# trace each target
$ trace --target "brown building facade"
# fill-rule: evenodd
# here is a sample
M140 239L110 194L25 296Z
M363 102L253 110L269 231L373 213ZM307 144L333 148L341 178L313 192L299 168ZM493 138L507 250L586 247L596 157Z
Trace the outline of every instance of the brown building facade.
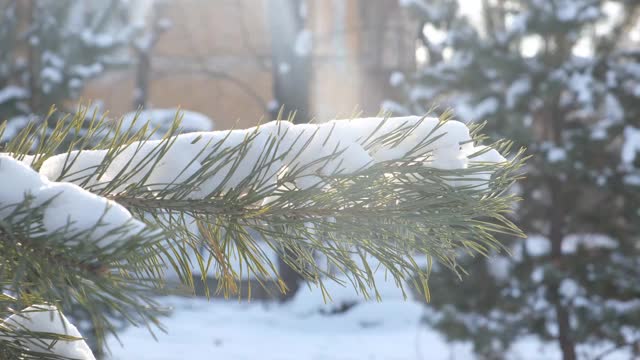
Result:
M143 15L148 24L165 17L172 25L161 33L151 53L147 100L147 106L159 108L179 107L203 113L215 120L218 129L252 125L262 120L268 120L270 107L273 103L273 70L287 72L287 64L272 64L270 21L279 21L268 16L269 0L167 0L162 7L148 11ZM311 46L311 114L320 121L336 117L347 117L360 112L370 116L378 113L381 103L393 89L388 85L390 73L395 70L411 70L415 65L415 50L413 40L417 26L405 9L398 6L396 0L309 0L298 2L299 11L305 15L310 40L302 39L310 44L291 44L291 46ZM84 98L100 99L113 116L118 116L135 109L134 100L138 68L109 73L94 81L85 91Z

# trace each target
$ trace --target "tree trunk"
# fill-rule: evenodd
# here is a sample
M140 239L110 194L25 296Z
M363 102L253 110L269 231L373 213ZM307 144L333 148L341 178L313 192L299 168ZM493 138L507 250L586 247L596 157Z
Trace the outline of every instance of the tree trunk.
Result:
M150 51L138 50L137 55L136 74L134 95L133 108L137 110L146 108L148 100L151 66L151 56Z
M562 190L562 184L558 178L552 178L550 181L550 188L553 201L553 206L550 212L551 217L549 239L551 243L551 258L554 265L562 270L562 242L564 238L565 208L564 198ZM575 343L571 335L571 330L569 312L563 304L559 290L560 279L554 279L554 283L549 288L555 311L558 328L558 340L563 356L563 360L576 360Z
M27 43L27 55L28 77L29 102L30 111L35 113L44 112L45 110L41 108L40 98L39 77L41 64L40 63L40 53L36 44L31 43L33 34L28 36ZM37 16L36 14L38 5L37 0L30 0L26 5L26 14L29 28L33 27L37 21ZM34 37L34 41L39 41L41 40Z
M270 26L272 55L273 92L277 105L271 109L271 116L275 119L281 110L284 118L293 117L294 123L309 122L311 117L310 102L311 64L311 53L301 52L300 45L308 45L298 43L307 39L300 39L302 33L306 28L306 19L300 8L306 0L269 0L268 5L268 14ZM278 262L279 276L289 290L281 296L281 301L287 301L295 295L303 278L281 258Z
M133 105L134 110L146 108L148 104L152 73L152 58L154 48L162 34L166 29L162 22L162 14L164 10L161 3L157 2L152 7L150 16L151 20L151 26L148 30L147 38L135 47L137 58L135 78L135 89Z
M551 243L551 261L561 275L565 267L562 251L562 244L566 234L566 218L569 211L569 205L566 200L571 197L566 196L568 190L564 180L555 175L548 175L548 183L551 199L551 207L548 212L550 216L549 221L550 226L548 239ZM563 302L559 289L562 278L556 277L549 286L549 293L556 315L556 320L558 328L558 342L563 355L563 360L576 360L575 342L572 336L569 311ZM551 142L557 146L563 146L563 139L562 135L566 129L564 127L567 114L560 104L559 98L553 96L547 100L547 106L551 111L544 121L548 129L546 140ZM553 63L561 64L568 56L565 49L553 53L552 58ZM556 44L566 44L566 38L563 33L553 39Z
M563 356L563 360L576 360L575 344L573 340L570 336L571 332L569 320L569 315L567 311L558 300L554 305L558 323L559 335L558 339L559 343ZM554 289L557 294L558 290L557 287Z
M306 28L306 20L300 10L304 0L269 0L268 5L271 37L272 57L273 91L274 97L278 105L271 114L275 117L281 107L283 111L282 113L286 118L295 114L294 121L298 123L310 121L310 93L312 54L301 52L300 47L304 47L307 37L301 34Z

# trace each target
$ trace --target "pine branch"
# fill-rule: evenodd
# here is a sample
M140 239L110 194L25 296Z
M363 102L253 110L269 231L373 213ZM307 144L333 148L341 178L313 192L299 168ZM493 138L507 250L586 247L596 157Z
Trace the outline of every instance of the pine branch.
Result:
M133 324L158 324L158 316L162 314L153 298L163 289L162 274L164 267L158 259L165 253L165 235L131 218L124 208L94 195L74 185L50 182L26 166L5 155L0 155L0 177L4 186L0 190L0 252L3 265L0 269L0 284L3 294L0 298L0 317L5 317L13 312L35 304L47 303L67 307L79 305L90 312L100 342L107 332L116 332L105 309L125 317ZM11 328L2 330L2 337L25 337Z
M408 278L429 298L428 280L430 269L423 269L415 257L425 256L429 265L435 260L461 274L456 258L461 252L486 255L490 249L503 248L495 234L523 235L507 217L516 198L507 192L524 160L521 149L508 161L504 159L512 145L501 140L488 147L478 146L480 126L467 127L456 121L423 117L354 119L318 124L294 125L284 121L272 122L251 129L178 135L179 118L162 140L150 140L147 125L138 131L95 118L86 124L83 112L49 132L43 126L27 129L2 149L52 180L72 183L127 208L135 218L147 224L148 232L106 248L77 241L81 233L62 232L39 237L33 227L40 223L47 204L30 208L26 202L15 209L28 209L28 214L15 213L4 221L1 256L15 261L15 274L37 274L44 268L53 277L13 278L5 276L16 292L26 286L46 301L78 301L91 310L99 303L121 310L123 314L132 309L146 321L157 321L149 312L154 305L148 294L157 288L162 266L171 266L185 283L192 286L192 267L197 266L203 278L212 271L219 280L219 291L232 295L242 274L253 274L260 284L277 275L277 269L258 244L261 240L295 270L327 294L323 284L327 279L338 281L335 270L346 275L350 283L366 297L379 297L374 280L375 271L386 271L401 288ZM28 266L24 260L42 252L41 244L57 251L39 257L34 266ZM325 266L314 261L317 253L328 259ZM241 269L231 268L231 259L240 259ZM379 262L379 268L370 264L372 258ZM109 319L101 319L107 329Z
M49 305L35 305L13 314L0 324L0 355L2 359L50 359L54 360L71 359L96 360L78 331L56 307ZM8 298L5 294L4 298Z
M424 166L437 143L447 135L442 131L449 123L426 124L432 119L407 120L398 122L382 121L351 140L360 142L361 148L378 154L382 161L370 158L348 168L343 164L351 159L344 155L357 149L353 144L343 145L332 137L348 128L336 121L329 127L310 126L300 131L288 123L272 123L249 130L167 136L161 141L146 140L140 135L117 129L105 150L94 152L76 151L49 159L44 172L48 176L75 183L124 205L139 216L155 215L154 223L168 223L184 237L199 242L200 236L189 229L188 222L198 222L232 232L230 237L237 246L249 228L259 233L282 255L285 247L304 259L312 259L311 252L327 252L325 240L306 231L309 222L322 234L328 233L336 244L363 247L366 252L380 253L384 266L394 267L388 259L399 260L410 253L407 248L392 254L385 247L408 236L424 238L414 243L414 252L431 254L455 270L455 247L461 244L483 252L498 245L489 230L520 235L518 230L501 215L509 211L512 198L503 194L506 187L515 180L515 171L521 163L519 154L511 163L496 164L480 162L465 169L440 169ZM327 272L309 262L304 264L290 264L315 281L319 281ZM358 274L344 253L336 254L339 267ZM420 140L409 141L423 127L430 127ZM455 230L450 234L432 235L442 227ZM388 240L378 243L369 240L381 234ZM502 142L493 146L505 151L509 144ZM497 223L476 220L483 217L498 219ZM90 129L82 141L89 141L94 130ZM489 148L468 157L481 157ZM311 159L306 155L310 152L320 152ZM468 235L473 238L453 244ZM258 270L248 264L250 273ZM180 219L180 214L188 215L187 220ZM270 275L259 270L260 277ZM157 221L164 216L171 221ZM274 227L288 227L287 232Z
M158 323L158 316L162 314L154 298L163 288L162 275L164 266L157 260L164 252L164 238L161 233L147 229L132 236L127 234L126 228L105 233L103 238L127 236L122 240L104 247L94 246L102 241L101 237L94 243L88 243L87 239L94 229L76 231L67 226L52 233L43 231L43 211L49 203L34 207L29 199L25 203L3 206L1 211L14 207L13 212L0 221L0 251L2 255L3 265L0 275L3 292L17 295L15 299L3 299L0 303L0 309L16 308L21 309L36 303L56 303L63 307L77 304L91 311L98 338L102 339L107 332L116 333L103 309L112 309L121 314L134 324ZM2 309L0 316L7 316Z

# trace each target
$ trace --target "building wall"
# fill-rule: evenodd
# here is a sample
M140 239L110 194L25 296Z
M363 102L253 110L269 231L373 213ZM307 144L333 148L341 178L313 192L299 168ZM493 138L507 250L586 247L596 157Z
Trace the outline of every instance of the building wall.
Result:
M249 126L258 122L266 113L266 107L271 97L271 74L268 66L270 47L263 0L238 1L224 0L174 0L168 2L162 13L173 25L161 35L153 53L149 105L160 108L179 107L204 113L214 119L218 128L232 128L237 122L239 126ZM111 73L93 82L84 93L85 99L101 99L114 117L133 110L135 69Z
M418 24L411 17L407 10L399 6L397 0L312 0L313 19L312 26L315 42L313 106L317 119L346 118L356 116L373 116L378 115L382 101L392 96L394 91L389 84L391 72L399 70L410 71L415 69L415 48L414 39Z
M272 85L269 24L267 17L266 0L170 0L163 12L174 25L161 36L154 52L149 104L154 107L179 107L204 113L214 119L218 129L252 125L267 117L269 103L272 99ZM389 93L388 80L391 69L412 62L412 48L404 55L399 44L390 34L387 20L390 16L408 16L397 9L397 0L308 0L309 28L313 34L312 111L318 120L352 116L356 114L375 115L381 102ZM111 73L95 81L86 89L84 97L88 99L102 99L112 115L117 116L133 110L134 69ZM372 61L379 52L381 61ZM376 31L375 26L384 26L381 31ZM365 11L373 8L379 11Z

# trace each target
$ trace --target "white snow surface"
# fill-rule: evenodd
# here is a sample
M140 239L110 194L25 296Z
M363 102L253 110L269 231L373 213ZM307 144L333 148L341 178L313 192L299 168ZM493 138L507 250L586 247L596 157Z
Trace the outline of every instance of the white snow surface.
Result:
M401 72L397 71L394 71L390 76L389 82L391 86L396 87L400 86L402 84L406 81L405 75Z
M72 341L57 341L53 344L54 340L39 340L25 341L25 346L28 350L52 354L68 358L80 360L95 360L95 358L86 342L82 340L82 336L75 326L68 321L64 314L58 311L56 307L51 305L34 305L21 311L20 313L12 315L3 321L2 325L17 331L43 332L71 336L80 339Z
M43 215L43 223L46 234L53 233L66 227L70 234L75 234L95 227L94 231L86 235L86 238L100 246L106 246L114 242L123 240L141 231L144 227L143 223L134 219L130 213L122 206L112 201L93 194L71 183L61 183L50 181L44 176L31 169L25 162L19 161L8 155L0 154L0 209L0 218L5 218L13 211L11 205L16 205L24 201L29 195L32 199L32 206L38 206L47 201L51 201L49 205L45 207ZM109 233L114 231L118 233Z
M635 161L637 152L640 151L640 129L634 127L630 125L625 127L624 132L624 141L621 152L621 156L622 162L626 165L631 165Z
M41 70L41 75L40 75L43 80L43 81L57 84L62 82L63 80L63 76L64 76L60 70L54 67L46 67Z
M294 45L294 51L297 56L301 57L305 57L310 55L313 49L313 39L312 32L308 29L304 29L298 33Z
M618 244L616 240L605 234L597 233L585 233L583 234L571 234L564 237L561 246L562 253L566 255L575 254L581 248L588 250L600 249L603 250L612 250L617 248ZM546 237L539 234L533 234L528 236L523 242L529 256L539 257L550 254L551 248L551 241ZM520 248L515 247L513 256L516 261L522 260L522 254Z
M529 77L521 77L513 82L509 87L506 92L505 97L506 105L509 109L513 109L518 103L519 99L528 94L531 89L531 81Z
M79 64L71 66L70 73L79 77L85 79L91 78L96 76L104 71L104 66L99 63L92 63L94 64L87 65Z
M563 161L567 159L567 154L565 149L558 147L551 146L547 153L547 161L551 163L557 163Z
M302 288L291 302L283 304L272 303L195 299L171 297L162 300L162 304L173 307L174 311L171 317L163 321L168 330L167 334L160 333L156 343L145 328L129 328L119 336L123 347L112 337L108 342L112 355L111 360L148 359L165 360L183 358L284 360L311 359L325 360L388 359L450 359L449 354L470 355L470 346L450 347L441 336L419 324L425 309L421 303L411 300L405 300L393 281L384 281L384 274L376 274L383 301L364 301L348 284L344 287L332 281L326 284L334 302L325 304L319 289ZM331 314L338 304L358 301L348 312Z
M551 250L551 245L550 241L546 237L539 235L530 235L525 241L525 245L528 255L536 257L543 256L549 254Z
M19 100L23 99L27 97L29 93L26 89L14 85L10 85L0 89L0 104L3 103L14 100Z
M107 340L112 360L152 359L157 360L192 359L267 360L295 360L302 359L325 360L465 360L476 359L470 343L458 342L450 343L439 333L421 322L422 317L431 316L431 311L422 303L409 297L406 301L393 281L385 281L383 272L375 275L382 298L380 302L373 300L365 301L348 285L344 287L332 281L326 284L333 301L325 304L319 289L303 287L290 303L257 302L214 300L174 297L160 299L161 304L172 308L172 315L162 321L168 333L156 333L158 340L154 340L145 328L130 327L118 335L122 344L112 336ZM544 343L532 336L519 339L506 354L506 359L533 360L562 358L556 342ZM625 349L610 354L605 360L625 360L631 357ZM598 354L603 351L597 345L578 347L581 353ZM356 303L351 309L342 313L334 313L338 304Z
M581 247L588 250L597 249L606 249L610 250L618 248L618 244L616 240L605 234L593 233L588 233L586 234L574 234L566 236L563 240L562 249L563 254L573 254Z
M380 162L401 160L408 156L423 157L425 166L443 169L463 169L475 162L503 163L507 160L493 149L479 157L468 158L484 148L470 143L471 138L467 126L459 121L451 121L441 124L437 118L423 118L416 116L388 118L364 118L348 120L334 120L320 124L294 124L284 121L275 121L244 130L197 132L179 135L171 139L172 144L157 165L151 169L153 162L148 161L148 155L158 152L158 147L164 144L162 140L133 143L120 151L100 179L91 179L89 185L108 182L124 169L136 168L138 176L133 176L127 184L140 181L144 175L151 171L146 183L151 188L163 188L169 184L182 182L194 174L205 164L216 163L209 169L216 169L209 177L188 195L192 198L201 198L215 192L226 191L241 186L245 180L255 174L256 165L263 164L259 169L264 185L275 184L277 177L289 171L296 171L295 185L302 190L320 184L320 175L350 174ZM50 179L58 179L63 172L64 163L68 165L67 156L75 160L66 173L80 173L85 169L99 166L107 154L106 150L76 152L55 156L44 162L40 172ZM396 141L374 141L387 134L399 132L407 134ZM241 160L236 150L249 139ZM264 159L282 159L265 164ZM479 186L485 186L490 174L485 179ZM226 155L212 159L212 154ZM435 141L425 144L427 138ZM65 181L74 181L68 176Z

